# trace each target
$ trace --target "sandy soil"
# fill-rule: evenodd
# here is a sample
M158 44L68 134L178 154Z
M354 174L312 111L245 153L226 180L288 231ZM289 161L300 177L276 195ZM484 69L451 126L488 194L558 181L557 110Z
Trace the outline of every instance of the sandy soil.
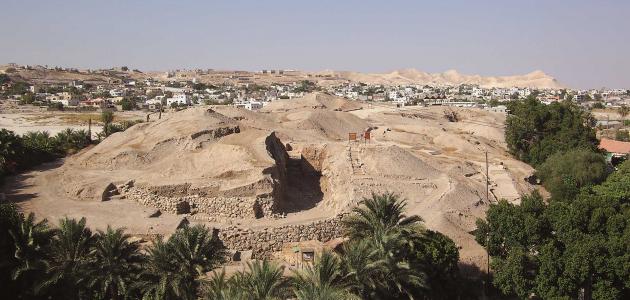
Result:
M408 213L420 215L428 228L442 232L455 240L459 247L462 261L484 267L486 254L469 232L475 229L475 219L484 217L489 204L503 198L516 202L521 194L533 189L524 179L533 168L508 156L503 138L505 115L474 109L455 109L462 120L449 123L444 117L444 107L409 107L401 109L386 105L352 102L322 94L311 94L302 99L279 101L259 112L255 112L224 106L192 108L152 122L137 125L67 159L63 164L51 165L9 180L4 187L10 200L18 201L24 209L53 220L65 215L76 217L86 216L93 227L104 228L109 224L128 228L134 234L169 234L183 217L165 212L160 218L147 218L151 208L123 198L107 201L96 201L107 183L121 184L132 179L139 185L156 188L177 184L186 184L211 196L236 196L244 199L268 192L271 175L279 166L269 149L269 140L274 136L285 146L288 159L299 157L322 175L316 181L309 177L291 178L299 175L288 173L283 200L284 216L280 218L268 217L253 219L230 218L207 220L190 218L194 221L218 227L234 225L246 228L261 228L293 224L302 224L331 217L355 207L360 200L374 192L393 191L408 200ZM348 132L362 132L372 127L371 141L348 141ZM486 200L485 156L488 151L490 192ZM239 132L224 131L238 125Z
M69 128L77 130L88 130L88 120L92 118L92 133L95 135L103 130L100 121L100 114L96 112L49 112L39 108L26 106L15 107L4 105L0 105L0 128L6 129L14 132L17 134L23 134L32 131L46 131L52 135ZM146 112L134 111L130 112L115 112L115 121L128 120L146 120Z

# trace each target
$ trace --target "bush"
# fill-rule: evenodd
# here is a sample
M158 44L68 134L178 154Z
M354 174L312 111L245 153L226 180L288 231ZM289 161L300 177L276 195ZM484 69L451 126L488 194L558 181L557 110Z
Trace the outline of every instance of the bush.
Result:
M52 103L48 103L48 107L56 110L63 111L64 109L64 107L62 103L58 102L50 102Z
M29 92L22 95L20 100L20 104L31 104L35 101L35 97L33 93L32 93Z
M627 142L630 141L630 134L628 130L617 130L615 136L615 140Z
M577 195L581 188L602 182L607 177L607 166L604 155L587 150L581 149L576 149L565 152L557 153L549 157L544 163L539 166L536 173L543 183L545 187L551 194L553 199L564 200L571 199Z
M133 121L124 121L120 123L112 123L108 124L107 129L108 134L110 135L117 132L122 132L135 125L144 121L140 120L135 120Z
M6 74L0 74L0 85L3 84L7 83L11 81L10 77Z
M21 136L17 135L3 128L0 132L0 178L4 175L12 174L64 156L75 152L89 145L91 140L87 132L83 130L79 130L67 129L52 137L46 132L29 132Z
M127 111L132 110L136 108L136 103L133 101L127 98L124 98L121 102L122 109L123 111Z
M592 108L595 109L603 109L606 107L602 104L604 103L598 102L597 102L593 104Z

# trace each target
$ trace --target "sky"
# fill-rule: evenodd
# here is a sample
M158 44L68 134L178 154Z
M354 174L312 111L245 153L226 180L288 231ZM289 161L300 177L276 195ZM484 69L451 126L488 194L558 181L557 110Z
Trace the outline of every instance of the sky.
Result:
M87 68L104 68L123 66L145 70L160 70L190 68L208 68L233 70L290 69L317 71L328 69L367 72L388 72L399 69L412 68L428 72L443 72L454 68L461 73L488 76L518 75L541 70L572 88L630 88L630 0L557 0L497 1L483 0L397 1L343 0L299 1L251 0L210 1L116 0L103 1L79 0L0 0L0 64L10 63Z

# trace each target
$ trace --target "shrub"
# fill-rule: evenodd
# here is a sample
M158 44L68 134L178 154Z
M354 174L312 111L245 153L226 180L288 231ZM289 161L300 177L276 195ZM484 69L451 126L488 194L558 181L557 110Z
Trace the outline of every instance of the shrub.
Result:
M554 199L571 199L577 195L582 187L597 184L603 181L607 175L607 166L604 155L592 151L587 149L576 149L565 152L561 152L551 155L544 163L540 165L536 173L543 183L545 187L551 194Z

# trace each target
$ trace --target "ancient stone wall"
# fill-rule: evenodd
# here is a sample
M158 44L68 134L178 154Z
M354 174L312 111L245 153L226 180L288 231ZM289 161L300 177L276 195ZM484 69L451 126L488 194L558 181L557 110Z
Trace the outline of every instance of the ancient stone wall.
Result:
M143 188L136 187L132 187L124 190L124 195L129 199L137 202L143 205L157 208L164 212L168 212L177 214L200 213L204 213L212 217L235 218L252 219L261 216L256 214L258 210L264 215L269 209L270 204L264 203L259 203L258 198L252 197L204 197L197 195L188 195L171 197L158 195Z
M234 250L241 251L252 250L255 256L259 258L267 256L276 251L280 251L285 243L312 240L316 240L326 242L335 238L343 236L343 227L340 221L345 215L339 215L333 218L300 225L289 225L278 227L266 228L259 230L244 229L234 226L224 228L219 231L219 236L227 248Z
M270 174L273 182L273 191L271 197L275 203L283 202L287 181L287 176L286 171L289 158L285 147L276 136L274 131L265 139L266 149L269 154L275 161L275 166L264 171L265 174ZM275 204L270 209L271 211L276 212Z

